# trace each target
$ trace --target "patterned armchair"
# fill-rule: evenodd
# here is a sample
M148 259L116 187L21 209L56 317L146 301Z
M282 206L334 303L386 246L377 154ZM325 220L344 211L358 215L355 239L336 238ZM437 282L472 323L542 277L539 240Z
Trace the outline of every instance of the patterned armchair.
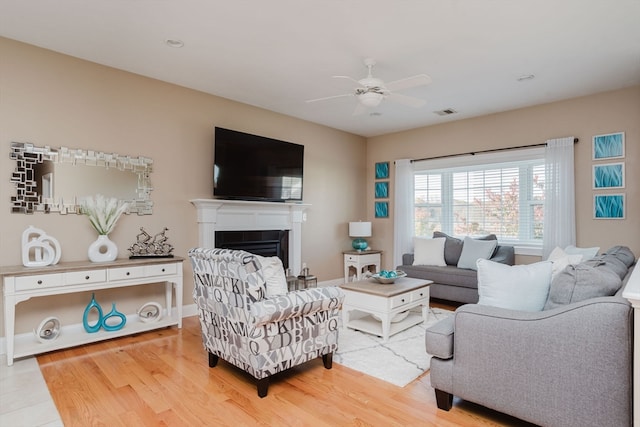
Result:
M285 295L266 297L265 278L259 261L253 254L239 250L194 248L188 252L193 268L195 285L193 296L199 312L204 347L209 355L209 367L215 367L219 357L247 372L257 379L257 389L259 397L266 397L268 390L269 376L321 356L326 369L331 369L333 353L337 347L340 312L344 298L343 292L337 287L314 288L290 292Z

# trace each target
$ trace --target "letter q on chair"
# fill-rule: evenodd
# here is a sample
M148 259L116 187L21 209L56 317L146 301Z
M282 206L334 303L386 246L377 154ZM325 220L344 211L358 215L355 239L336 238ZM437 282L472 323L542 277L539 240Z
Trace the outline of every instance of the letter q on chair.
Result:
M337 347L340 312L345 295L339 287L325 287L306 289L267 297L264 271L257 256L241 250L193 248L188 252L193 268L195 285L193 295L199 315L204 346L209 355L209 367L215 367L220 358L245 371L257 379L258 396L263 398L267 395L270 376L315 358L322 357L325 368L330 369L332 365L332 356Z

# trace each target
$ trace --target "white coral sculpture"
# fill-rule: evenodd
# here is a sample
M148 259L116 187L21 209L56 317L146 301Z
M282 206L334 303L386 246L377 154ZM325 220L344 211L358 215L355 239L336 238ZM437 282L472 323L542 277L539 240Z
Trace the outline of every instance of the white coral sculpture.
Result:
M101 235L108 235L113 229L117 221L128 207L128 202L119 201L116 197L107 198L102 195L98 194L93 197L88 197L83 200L81 206L81 212L87 216L95 230Z

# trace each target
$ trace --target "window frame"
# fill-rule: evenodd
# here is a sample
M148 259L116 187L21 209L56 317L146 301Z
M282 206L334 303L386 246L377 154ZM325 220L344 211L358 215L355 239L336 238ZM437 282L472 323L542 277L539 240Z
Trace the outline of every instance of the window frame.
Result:
M493 165L505 167L507 162L517 162L540 161L544 164L545 154L545 147L535 147L463 156L465 155L427 160L415 161L413 167L414 183L416 174L422 174L426 172L440 172L447 169L451 172L455 169L465 170L475 167L489 168ZM441 205L443 221L453 222L453 203L449 200L453 194L451 179L445 179L445 173L441 182ZM509 240L501 239L501 243L514 246L516 254L521 255L542 256L542 240L539 242L519 240ZM532 167L526 172L520 167L520 179L523 174L528 173L528 177L524 177L528 182L525 190L527 198L520 197L520 205L521 213L523 207L529 208L533 205L530 192L533 191L533 178ZM412 222L414 231L416 226L415 213L415 201ZM445 210L451 211L445 217ZM534 217L532 215L531 220L532 226ZM414 202L416 190L414 187ZM451 227L452 223L446 226ZM453 173L449 173L450 178ZM521 227L526 225L521 223Z

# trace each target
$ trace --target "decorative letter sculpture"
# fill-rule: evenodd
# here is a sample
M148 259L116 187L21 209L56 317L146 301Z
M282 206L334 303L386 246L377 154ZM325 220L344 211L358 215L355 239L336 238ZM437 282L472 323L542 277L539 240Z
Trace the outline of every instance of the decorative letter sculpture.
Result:
M61 248L59 242L51 236L48 236L43 230L30 226L22 233L22 262L25 267L40 267L55 264L59 262L61 255Z

